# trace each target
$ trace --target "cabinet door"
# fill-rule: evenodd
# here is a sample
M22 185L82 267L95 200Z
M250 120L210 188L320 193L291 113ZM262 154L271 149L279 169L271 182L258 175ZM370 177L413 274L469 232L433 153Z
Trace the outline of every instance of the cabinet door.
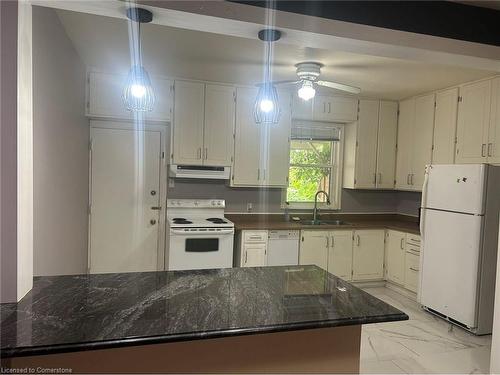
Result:
M404 287L416 293L418 292L419 276L419 269L420 259L416 252L406 252L405 261L405 276Z
M382 189L390 189L394 188L396 157L397 125L398 117L397 113L398 109L398 102L380 101L378 130L377 147L377 164L376 168L377 178L377 182L376 187Z
M328 255L328 272L329 272L345 280L350 281L352 278L352 248L353 244L352 237L352 231L340 230L330 232L330 244Z
M489 126L488 147L487 149L488 153L488 162L498 164L500 164L500 77L496 77L492 82L492 94L491 113L490 128Z
M405 189L409 189L411 186L409 182L411 165L412 165L413 145L413 132L415 116L415 99L411 98L400 102L399 107L398 132L397 141L396 173L396 188Z
M243 244L243 252L242 267L252 267L265 266L267 257L267 244L263 243L258 244Z
M306 101L300 98L295 94L293 96L292 117L293 119L304 120L313 120L313 105L314 99Z
M458 111L457 130L456 163L481 163L487 161L487 156L488 130L490 119L491 85L491 80L487 80L462 86L460 89L461 102L459 102Z
M413 190L421 191L423 186L425 171L425 166L431 163L434 120L435 98L435 94L430 94L423 96L417 97L415 101L415 120L413 132L413 152L411 173L410 182Z
M204 165L213 166L230 166L234 148L234 140L233 136L234 132L235 114L235 88L230 86L207 84L205 88L204 144Z
M403 285L405 281L405 250L406 234L398 231L388 230L386 234L386 241L385 245L386 255L386 276L388 280L398 284Z
M290 142L291 122L291 98L288 92L278 91L282 113L278 124L272 124L264 125L268 131L265 144L266 148L265 152L260 152L263 157L263 171L262 175L264 179L263 185L274 187L287 187L288 183Z
M198 165L202 165L203 134L204 112L204 91L205 85L202 83L183 81L175 81L174 98L173 146L173 163L177 164Z
M436 95L436 102L434 128L432 160L432 164L453 164L455 157L455 148L456 134L458 99L458 88L453 88L448 90L439 92Z
M126 78L124 75L94 72L90 72L88 79L88 100L87 115L93 117L123 119L133 120L133 113L126 110L122 98L122 94ZM172 101L172 81L153 76L151 78L156 100L153 111L145 114L146 120L163 121L170 121L171 117Z
M353 280L357 281L364 280L374 280L383 279L384 247L384 230L354 230L353 259Z
M356 121L357 117L358 104L358 100L354 98L335 96L324 96L318 95L314 98L313 109L313 119L317 121L336 122L342 122L347 123Z
M357 122L356 152L355 171L355 188L375 188L376 182L376 166L377 144L378 123L379 115L379 101L375 100L359 100L359 118Z
M328 254L329 232L312 230L312 231L305 230L301 232L301 237L299 257L299 265L309 265L313 264L327 270L328 266L327 262Z
M331 111L331 105L329 102L329 97L326 96L316 95L313 101L313 120L318 121L329 121L328 105L329 106Z
M255 123L253 113L254 104L257 93L257 90L252 88L237 88L236 113L234 160L232 170L233 175L232 180L232 184L236 186L256 186L262 183L262 175L260 171L260 156L261 130L262 126Z

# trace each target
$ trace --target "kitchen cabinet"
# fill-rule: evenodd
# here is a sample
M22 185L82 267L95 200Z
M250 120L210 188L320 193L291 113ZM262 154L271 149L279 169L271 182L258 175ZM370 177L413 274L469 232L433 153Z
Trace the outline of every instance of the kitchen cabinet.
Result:
M299 255L299 264L304 265L314 264L339 277L346 280L351 280L352 270L352 230L334 230L330 231L312 230L302 230Z
M431 163L434 121L435 94L434 93L401 101L398 128L398 132L396 174L396 189L421 191L423 183L426 165Z
M345 280L350 281L352 278L352 230L336 230L330 232L330 239L328 253L328 264L327 268L329 272Z
M244 267L250 267L267 266L267 261L268 235L268 230L258 230L254 231L246 230L240 233L236 243L235 261L234 262L235 266Z
M461 86L460 89L460 100L458 110L457 130L456 163L485 163L488 159L488 154L487 150L489 142L488 135L490 123L491 97L492 80L486 80Z
M447 90L441 91L436 93L436 99L433 142L432 159L432 164L453 164L455 157L456 132L457 122L458 98L458 88L452 88Z
M492 80L492 94L491 107L490 124L488 134L488 141L487 150L488 162L495 164L500 164L500 76Z
M416 251L407 251L405 259L405 274L404 287L409 290L415 293L418 293L419 277L419 265L420 267L419 253Z
M122 98L123 89L127 77L124 75L95 72L89 72L87 82L87 96L86 115L93 118L104 118L117 119L134 120L134 113L126 110ZM158 121L165 122L171 120L172 108L172 99L173 81L155 76L151 76L151 81L155 94L155 104L153 110L144 114L144 118L149 121Z
M353 281L374 280L383 279L384 275L384 240L385 230L354 230L353 235L354 240L353 247Z
M206 84L201 82L175 81L174 91L175 95L174 102L174 117L172 133L172 160L173 164L190 165L227 166L231 165L231 159L233 151L233 141L235 114L235 88L230 86L211 84Z
M392 230L387 230L386 233L385 249L386 253L386 279L400 285L404 285L405 281L405 262L406 250L405 246L406 240L406 233Z
M397 119L397 112L398 104L394 102L371 100L360 100L358 120L345 126L344 183L344 188L363 189L392 189L394 185L394 180L396 149Z
M255 124L253 112L257 90L253 88L238 88L236 98L236 119L234 153L234 159L232 171L231 186L253 186L286 187L288 183L289 157L289 152L291 125L291 98L289 92L278 90L282 113L278 124Z
M317 95L312 99L308 101L304 101L294 94L293 101L293 108L292 115L293 119L314 121L348 123L356 121L358 108L358 99L353 97L331 96Z

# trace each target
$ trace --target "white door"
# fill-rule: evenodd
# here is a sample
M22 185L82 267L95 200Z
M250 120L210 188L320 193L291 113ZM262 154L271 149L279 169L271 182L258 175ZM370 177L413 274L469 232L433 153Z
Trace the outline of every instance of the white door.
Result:
M459 212L475 214L484 214L486 165L482 164L465 164L457 165L433 165L428 171L428 179L423 205L424 207Z
M357 122L356 152L355 171L356 188L375 188L376 184L376 166L377 144L378 123L379 115L379 100L359 100L359 118Z
M333 274L345 280L350 281L352 277L352 250L353 248L352 231L344 230L338 230L330 232L330 244L328 258L328 272Z
M328 255L329 232L323 231L315 231L317 230L309 231L305 230L301 232L301 238L299 254L299 265L316 265L326 270L328 269L327 259Z
M291 98L288 92L278 91L282 113L278 124L272 124L260 125L268 128L266 147L267 151L261 155L265 157L263 160L263 171L264 183L266 186L279 187L287 187L288 183L290 142L291 122Z
M478 216L425 209L422 213L424 217L423 244L421 252L421 278L420 301L422 305L429 307L470 327L476 326L476 316L478 271L482 231L482 217Z
M204 159L203 164L210 166L230 166L234 148L234 140L233 136L234 132L235 112L235 88L230 86L207 84L205 90L204 143L203 157Z
M266 125L255 124L253 112L257 89L251 88L237 88L236 116L234 161L232 171L232 184L243 186L255 186L263 183L263 171L261 171L261 157L260 153L261 149L262 133L261 128Z
M353 259L353 280L359 281L362 280L374 280L383 279L384 251L384 230L354 230Z
M410 180L413 152L413 132L415 117L415 99L402 100L399 105L398 133L397 140L396 183L396 188L403 189L408 189L411 187Z
M488 137L488 145L487 149L488 155L488 162L491 163L500 164L500 77L496 77L492 82L492 92L491 115L490 124L489 128Z
M91 156L91 205L90 228L90 273L155 271L158 269L159 211L151 208L160 206L160 161L161 141L160 132L91 128L92 147Z
M413 132L413 152L411 173L410 182L413 190L421 191L423 185L425 173L425 166L431 163L432 151L434 120L435 98L434 94L422 96L415 98L415 120Z
M457 120L458 96L458 87L436 93L436 102L434 128L432 159L432 164L453 164L455 157L455 147Z
M461 101L458 108L457 133L457 145L455 162L459 163L478 163L485 162L487 158L488 130L490 118L491 86L491 80L487 80L462 86L460 90Z
M267 266L266 258L267 260L267 244L244 244L243 258L242 262L244 267L250 267Z
M203 161L203 134L204 112L204 91L205 85L202 83L183 81L175 81L174 100L173 142L173 163L177 164L192 165L202 165Z
M387 279L395 283L402 285L405 283L405 246L406 234L398 231L388 230L386 234L386 242L385 246L386 252L386 275Z
M376 169L377 177L377 188L382 189L392 189L394 186L396 159L396 151L397 133L398 117L397 113L398 109L398 102L380 101L378 132L377 143L377 165Z

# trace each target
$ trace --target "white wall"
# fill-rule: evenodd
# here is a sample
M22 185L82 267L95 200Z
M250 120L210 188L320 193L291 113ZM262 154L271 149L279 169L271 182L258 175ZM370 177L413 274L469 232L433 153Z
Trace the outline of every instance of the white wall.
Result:
M500 374L500 234L499 236L498 247L499 251L497 257L497 266L496 291L494 317L492 337L491 355L490 366L490 373L495 374Z
M88 210L88 163L89 121L84 117L85 99L85 67L66 34L54 10L49 8L33 7L34 121L34 275L74 274L85 273L87 268Z

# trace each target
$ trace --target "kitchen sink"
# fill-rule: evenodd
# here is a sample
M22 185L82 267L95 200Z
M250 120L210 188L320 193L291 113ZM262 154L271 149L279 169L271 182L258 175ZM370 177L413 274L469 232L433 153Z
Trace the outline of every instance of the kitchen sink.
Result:
M300 223L304 225L350 225L350 223L340 220L315 220L317 221L311 220L301 220Z

